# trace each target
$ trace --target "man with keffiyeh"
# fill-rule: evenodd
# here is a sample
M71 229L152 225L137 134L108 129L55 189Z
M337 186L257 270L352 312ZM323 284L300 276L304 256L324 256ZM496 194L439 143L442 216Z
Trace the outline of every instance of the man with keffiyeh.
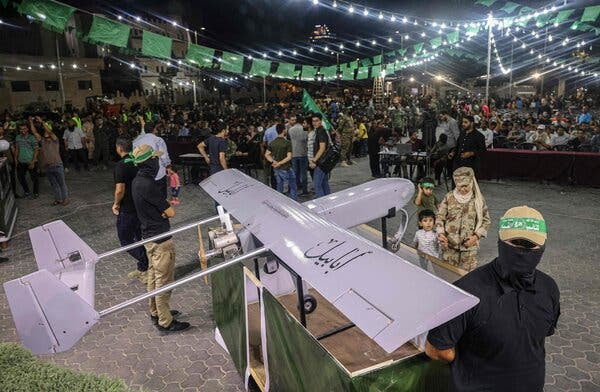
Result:
M436 229L441 246L443 259L453 265L466 271L471 271L477 267L477 255L479 248L479 240L487 235L487 231L490 225L490 219L486 203L480 191L472 167L461 167L454 171L453 178L456 185L455 189L447 194L439 205L436 217Z

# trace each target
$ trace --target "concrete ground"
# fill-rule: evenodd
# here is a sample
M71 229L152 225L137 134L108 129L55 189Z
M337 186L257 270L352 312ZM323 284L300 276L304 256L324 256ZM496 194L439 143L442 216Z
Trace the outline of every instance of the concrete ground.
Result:
M600 189L564 187L527 182L510 181L501 183L485 182L480 185L489 207L493 228L497 226L499 217L511 206L526 204L541 211L547 222L549 238L545 255L539 268L555 278L561 290L562 313L556 334L547 340L546 391L600 391L600 277L598 273L600 248L598 225L600 221ZM171 304L183 313L182 320L188 321L195 327L184 333L160 337L148 318L146 302L140 303L103 319L72 349L64 353L43 357L47 361L74 369L121 378L135 390L168 391L243 391L243 381L234 368L228 354L214 341L210 289L202 282L196 282L175 290ZM34 271L36 267L27 233L28 229L53 220L62 219L94 249L99 253L119 246L114 227L115 217L111 214L112 194L112 174L108 172L71 173L66 176L73 202L67 207L50 207L52 200L47 182L43 178L41 195L38 200L19 200L20 213L13 241L4 255L10 257L11 261L0 265L0 283ZM144 292L143 284L127 279L127 273L136 267L129 255L121 255L100 261L96 271L96 309L103 309ZM182 192L182 202L172 223L174 227L213 214L213 202L196 186L185 186ZM176 278L198 269L197 234L191 230L176 237L177 261ZM331 184L334 191L370 180L367 159L361 159L355 167L334 169ZM0 341L18 341L4 292L0 290ZM496 254L497 233L492 229L488 238L482 241L480 261L489 262ZM413 215L404 242L411 242L416 223ZM400 218L392 218L389 224L390 231L395 231ZM435 191L441 199L446 190L442 187ZM414 208L410 205L407 210L414 215Z

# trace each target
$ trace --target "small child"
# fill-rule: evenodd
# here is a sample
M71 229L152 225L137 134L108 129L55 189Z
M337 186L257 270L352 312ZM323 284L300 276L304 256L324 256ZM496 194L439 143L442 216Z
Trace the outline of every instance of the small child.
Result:
M434 214L437 213L438 200L437 199L433 192L435 186L433 180L428 177L424 177L419 181L418 185L418 192L413 201L417 209L417 214L419 214L424 210L431 210ZM419 217L419 221L421 220Z
M420 210L418 217L421 228L415 232L414 242L415 246L419 251L437 258L439 257L440 246L438 241L436 232L434 231L435 219L435 213L431 209Z
M176 169L172 165L168 165L166 169L169 177L169 184L172 198L170 202L173 205L179 205L180 182L178 174Z

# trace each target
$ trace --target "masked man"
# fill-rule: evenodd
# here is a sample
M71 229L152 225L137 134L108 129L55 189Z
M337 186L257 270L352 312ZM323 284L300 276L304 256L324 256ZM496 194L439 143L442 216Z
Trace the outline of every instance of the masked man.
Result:
M524 206L509 209L500 220L498 256L495 260L470 272L454 284L460 288L478 297L481 301L475 307L429 332L425 352L430 358L450 363L451 373L451 391L523 392L541 392L544 386L545 372L545 338L554 334L560 312L558 287L551 277L536 269L544 253L546 237L546 224L541 214L537 210Z

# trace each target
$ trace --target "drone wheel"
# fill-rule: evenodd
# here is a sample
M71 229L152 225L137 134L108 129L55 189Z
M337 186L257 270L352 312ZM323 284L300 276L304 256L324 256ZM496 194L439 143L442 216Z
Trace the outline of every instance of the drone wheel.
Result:
M309 294L308 294L304 296L304 302L303 304L305 313L308 314L312 313L317 307L317 301L315 297Z

